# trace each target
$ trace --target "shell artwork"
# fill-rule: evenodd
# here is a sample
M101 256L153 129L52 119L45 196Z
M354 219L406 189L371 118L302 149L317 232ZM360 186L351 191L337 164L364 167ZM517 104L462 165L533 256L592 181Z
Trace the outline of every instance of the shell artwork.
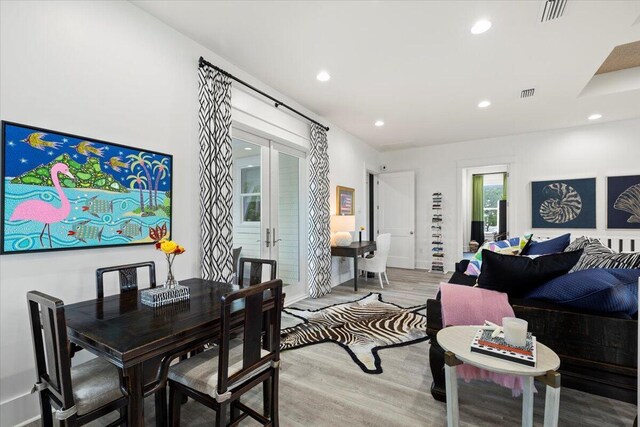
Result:
M628 223L640 223L640 184L636 184L628 188L618 196L613 206L615 209L630 213L632 215L627 220Z
M545 221L556 224L563 224L573 220L578 217L582 209L582 200L579 193L572 187L564 183L558 182L547 185L543 189L543 194L547 197L542 203L539 210L540 214Z

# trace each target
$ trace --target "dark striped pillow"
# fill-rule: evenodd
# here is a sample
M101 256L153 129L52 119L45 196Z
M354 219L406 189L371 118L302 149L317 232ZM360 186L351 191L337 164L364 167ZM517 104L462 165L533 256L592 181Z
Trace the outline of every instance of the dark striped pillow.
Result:
M572 252L578 250L583 249L587 246L592 243L601 243L598 239L586 237L587 236L581 236L569 244L564 250L564 252Z
M587 244L584 248L583 254L573 268L568 273L594 268L617 269L640 269L640 252L626 253L617 253L603 245L598 241Z

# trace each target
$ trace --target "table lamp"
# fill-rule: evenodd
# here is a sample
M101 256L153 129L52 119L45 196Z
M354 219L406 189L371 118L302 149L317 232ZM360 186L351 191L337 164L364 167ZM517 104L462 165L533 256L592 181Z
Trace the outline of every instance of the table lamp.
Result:
M352 238L351 231L355 231L356 228L355 215L343 215L341 216L335 215L331 217L331 231L335 233L332 238L332 244L336 246L349 246L352 242Z

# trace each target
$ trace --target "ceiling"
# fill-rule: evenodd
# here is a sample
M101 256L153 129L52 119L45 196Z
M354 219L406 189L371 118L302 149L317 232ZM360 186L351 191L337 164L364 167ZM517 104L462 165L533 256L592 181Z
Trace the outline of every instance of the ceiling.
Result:
M385 1L358 2L344 1L292 2L132 1L138 6L314 112L377 148L383 150L438 144L590 124L586 117L594 113L602 114L601 122L640 117L640 89L586 96L582 91L615 46L640 40L640 1L588 1L568 0L563 17L540 24L542 1L441 1L419 2ZM492 20L493 27L484 34L472 35L469 28L480 18ZM331 80L323 84L315 79L320 69L331 73ZM520 100L520 91L535 87L535 96ZM485 99L491 100L491 107L479 109L476 104ZM379 118L386 123L382 128L373 125Z

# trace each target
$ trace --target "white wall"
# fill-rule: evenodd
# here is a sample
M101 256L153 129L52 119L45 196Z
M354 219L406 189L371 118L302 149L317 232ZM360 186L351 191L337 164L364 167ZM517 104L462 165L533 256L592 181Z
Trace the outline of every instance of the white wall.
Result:
M330 186L331 214L336 214L336 186L342 186L355 188L355 199L356 229L367 224L366 217L367 213L366 204L366 170L378 171L380 167L379 153L368 148L366 144L360 142L349 144L345 142L349 140L349 135L341 130L332 131L329 147L330 167ZM353 278L353 263L351 258L338 258L334 257L332 265L332 285L336 285ZM355 241L358 237L358 233L352 233Z
M3 2L0 7L0 115L2 119L174 154L174 237L188 250L175 264L177 277L199 276L198 146L197 60L201 56L294 106L298 105L216 55L127 2ZM94 271L101 266L155 259L158 263L158 278L166 274L165 267L151 246L141 247L1 256L0 262L0 425L8 427L38 414L37 399L28 393L34 381L33 355L29 336L25 294L33 288L54 295L70 303L95 297ZM234 125L253 127L274 139L308 148L309 125L238 88L233 89ZM363 160L367 159L377 166L377 152L343 131L332 126L329 138L333 182L356 187L360 198L362 194Z
M581 127L479 140L382 153L382 164L387 166L387 171L416 170L416 221L417 225L416 244L416 258L418 267L427 269L431 262L430 219L432 213L430 203L432 192L443 192L445 222L443 226L447 269L452 270L454 263L461 257L462 239L462 213L465 206L461 192L462 170L466 168L500 164L509 164L509 231L512 237L531 230L531 203L530 182L542 180L593 177L597 177L597 230L533 229L534 234L550 236L570 232L575 235L638 236L638 231L624 230L606 230L605 177L613 175L640 174L640 119L588 125Z

